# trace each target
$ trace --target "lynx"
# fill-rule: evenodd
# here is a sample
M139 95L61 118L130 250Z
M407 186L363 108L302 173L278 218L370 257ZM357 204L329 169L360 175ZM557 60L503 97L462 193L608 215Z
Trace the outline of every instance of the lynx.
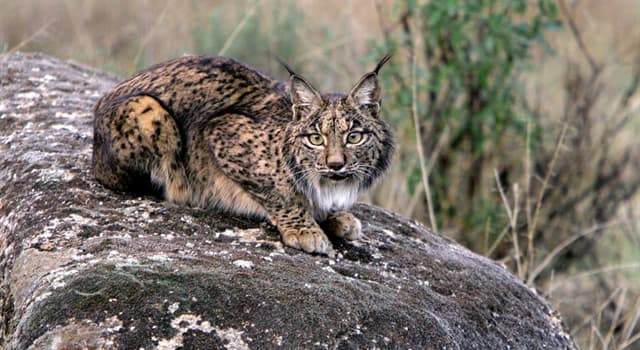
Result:
M120 84L100 99L94 110L93 172L97 180L109 188L120 191L155 191L174 203L266 219L276 226L285 245L312 253L326 254L333 250L325 232L349 240L361 238L361 223L349 210L360 194L369 188L389 167L395 145L390 128L380 115L381 93L378 72L391 56L387 55L377 65L374 70L364 75L348 94L320 94L309 82L286 66L291 76L288 83L277 81L231 58L198 56L186 56L154 66L133 76Z

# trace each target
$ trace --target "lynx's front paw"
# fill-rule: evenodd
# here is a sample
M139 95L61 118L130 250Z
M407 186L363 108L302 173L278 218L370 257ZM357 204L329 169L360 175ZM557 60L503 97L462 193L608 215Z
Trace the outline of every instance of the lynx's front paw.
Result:
M323 228L338 237L344 238L348 240L356 240L362 237L361 222L354 215L346 211L342 211L331 215L322 224Z
M293 229L286 229L282 234L284 244L290 247L303 250L309 253L316 253L327 254L329 251L331 246L327 237L320 228L310 227L311 228Z

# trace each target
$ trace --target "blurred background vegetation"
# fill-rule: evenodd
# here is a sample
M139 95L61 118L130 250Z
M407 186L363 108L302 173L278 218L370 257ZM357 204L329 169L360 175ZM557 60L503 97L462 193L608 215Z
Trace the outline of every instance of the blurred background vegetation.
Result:
M6 54L17 51L38 51L102 68L123 78L151 64L187 53L230 55L276 77L287 78L274 57L280 57L324 91L346 91L388 51L395 55L382 73L385 117L393 123L400 145L393 170L366 200L412 217L488 257L502 262L557 307L583 349L640 349L640 103L640 2L636 0L392 0L328 0L196 1L0 0L0 52Z

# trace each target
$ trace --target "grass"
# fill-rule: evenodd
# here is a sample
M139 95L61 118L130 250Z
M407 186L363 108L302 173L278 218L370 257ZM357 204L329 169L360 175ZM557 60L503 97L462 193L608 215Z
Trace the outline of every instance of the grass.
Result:
M463 188L469 179L471 157L464 153L453 158L449 146L455 136L454 125L448 124L441 131L427 128L429 121L420 119L428 107L420 101L427 88L419 80L430 73L416 57L401 51L395 53L392 64L384 68L386 116L395 126L400 143L395 167L367 200L422 221L483 254L506 263L524 281L541 292L559 310L583 349L635 349L640 345L640 196L625 197L628 185L638 178L640 159L637 141L640 135L640 93L632 88L639 64L640 4L634 0L585 0L573 2L557 1L566 28L549 36L549 46L556 52L553 56L540 47L531 50L532 59L519 78L529 106L543 129L528 120L520 133L513 133L486 151L492 156L486 159L476 205L483 210L466 215L448 215L460 209L457 188ZM403 2L366 1L256 0L232 2L209 1L133 1L117 0L107 3L96 0L77 2L62 0L0 0L0 47L5 54L17 51L37 51L99 67L125 77L144 67L185 53L228 54L279 78L287 76L274 58L280 57L323 90L346 90L379 59L379 44L385 36L395 36L402 27ZM443 186L437 182L443 160L454 165ZM410 94L401 97L398 81L408 81ZM625 156L638 162L620 166ZM511 176L503 176L507 164ZM564 210L554 212L564 202Z

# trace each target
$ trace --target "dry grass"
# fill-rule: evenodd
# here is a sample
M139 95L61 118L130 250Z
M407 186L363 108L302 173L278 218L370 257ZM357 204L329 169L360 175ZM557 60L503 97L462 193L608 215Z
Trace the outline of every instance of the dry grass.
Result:
M580 34L578 39L570 26L548 38L557 55L550 56L542 50L534 50L530 72L521 78L531 103L539 114L545 116L543 142L550 156L541 168L536 168L531 159L542 150L530 148L529 131L526 139L513 140L512 151L496 157L514 157L505 161L521 165L511 184L504 184L493 173L485 175L481 190L501 202L507 224L497 240L490 242L488 232L496 228L478 227L478 232L485 232L476 249L491 256L502 250L504 259L522 279L540 290L561 312L583 349L640 349L640 198L629 198L615 208L615 220L601 222L579 203L571 209L569 224L548 220L552 207L545 203L563 200L568 194L555 180L559 174L569 174L569 190L578 190L588 185L600 168L612 167L608 161L631 149L630 157L640 158L637 152L640 136L640 94L625 95L634 79L633 68L640 60L640 2L633 0L565 2L565 24L569 13ZM391 23L398 10L385 1L355 0L350 1L276 0L239 1L117 0L107 2L96 0L0 0L0 51L38 51L104 68L124 77L148 65L187 53L225 53L239 58L275 76L285 76L274 57L279 55L323 90L347 90L378 57L371 57L373 39L379 41L384 30L394 30ZM399 123L396 132L402 140L395 168L368 200L436 226L430 203L429 174L438 171L424 164L434 164L450 137L446 128L438 135L416 134L415 122ZM440 232L468 242L455 221L441 222ZM559 260L571 258L570 252L584 251L584 242L589 242L588 254L561 269L556 269ZM619 178L632 179L640 175L640 160L618 173ZM426 151L417 147L416 140L433 137L433 147ZM417 188L410 188L408 180L414 169L421 169ZM459 176L451 184L462 183L465 175L464 159L460 159ZM407 57L395 57L408 62L403 73L409 81L413 70ZM590 109L588 119L570 119L585 109ZM577 173L574 164L590 163L586 172ZM549 231L540 237L533 233L543 225ZM592 201L608 201L596 193L589 194ZM588 162L600 156L603 162Z

